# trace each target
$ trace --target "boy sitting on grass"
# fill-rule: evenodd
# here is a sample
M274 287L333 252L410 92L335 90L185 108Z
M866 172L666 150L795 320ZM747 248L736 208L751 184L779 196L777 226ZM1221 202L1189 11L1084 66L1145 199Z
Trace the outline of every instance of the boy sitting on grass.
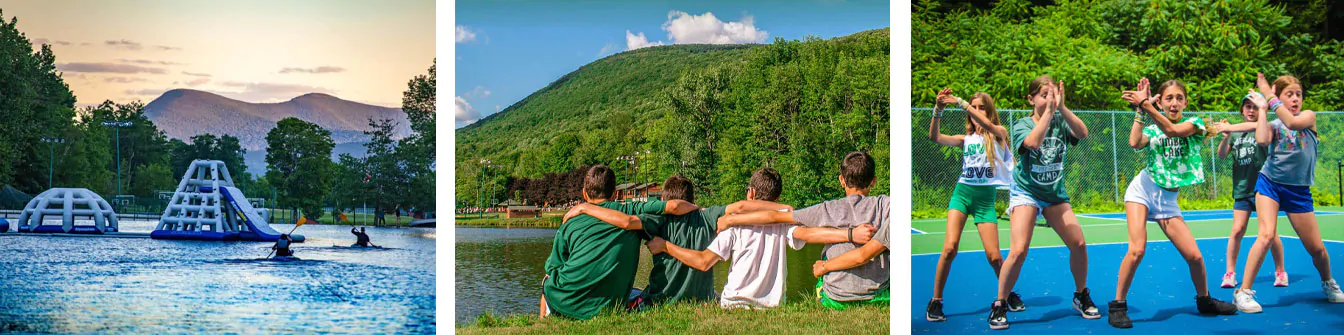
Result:
M785 245L799 250L807 243L833 243L850 240L849 230L801 227L781 225L758 225L728 228L717 235L704 250L686 248L657 237L653 238L648 244L651 252L658 255L665 253L696 270L708 273L719 260L732 260L727 280L720 298L720 307L725 308L769 308L779 306L783 301L786 266ZM735 203L729 207L762 210L755 213L772 213L789 212L790 208L783 205L763 205L758 201L775 202L781 193L781 180L778 172L767 167L755 172L749 182L746 201ZM855 239L865 240L872 235L872 227L868 226L866 230L854 231Z
M862 264L844 268L832 263L847 260L854 256L839 258L850 251L858 249L866 243L858 239L828 242L824 249L822 262L814 266L814 273L821 273L817 286L817 299L823 306L840 311L850 305L869 304L885 306L889 304L890 251L886 247L889 242L886 231L890 218L889 198L885 195L867 196L875 182L875 164L871 156L864 152L851 152L842 160L839 180L846 193L846 197L825 202L792 212L761 212L725 217L718 222L720 228L780 223L799 223L807 227L829 227L841 229L852 229L858 234L860 222L869 222L876 226L879 233L875 235L881 246L871 246L865 252Z
M543 294L540 301L540 317L556 314L576 319L588 319L594 316L604 307L622 305L632 287L638 262L640 238L637 233L616 228L589 215L576 215L557 230L550 255L545 264L546 276L543 280ZM610 201L615 189L614 173L605 165L595 165L587 171L581 192L586 204L605 208L629 215L638 214L685 214L699 208L689 202L678 200L619 203Z
M745 200L726 206L705 207L685 215L651 215L647 214L629 215L599 206L584 204L575 207L566 215L566 219L581 214L587 214L621 229L639 231L645 240L659 238L680 246L696 250L706 249L716 236L717 220L726 214L767 210L792 210L791 206L760 200ZM637 302L630 302L640 307L679 301L708 302L716 300L713 271L701 271L682 263L667 253L653 254L653 266L650 274L648 287L639 293ZM662 201L680 200L693 203L695 198L693 183L687 178L677 175L668 178L662 185L661 196Z

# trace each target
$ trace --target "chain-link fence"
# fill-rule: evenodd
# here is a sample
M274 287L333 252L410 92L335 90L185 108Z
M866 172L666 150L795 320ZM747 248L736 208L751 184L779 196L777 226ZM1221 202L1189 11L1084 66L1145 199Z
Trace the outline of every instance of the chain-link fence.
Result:
M1134 111L1074 111L1088 127L1089 135L1076 146L1069 148L1066 160L1065 187L1077 212L1122 212L1124 192L1130 181L1146 164L1145 154L1128 147L1128 139ZM911 150L912 168L912 215L917 218L945 216L947 202L961 172L961 148L940 146L927 138L932 115L932 108L912 108ZM1341 185L1339 177L1344 155L1344 142L1339 141L1340 131L1344 129L1344 112L1317 112L1317 127L1321 140L1313 193L1317 206L1340 206ZM1232 187L1231 159L1217 159L1217 147L1222 137L1214 137L1206 140L1201 153L1205 170L1206 183L1182 188L1180 200L1184 209L1230 208ZM965 134L965 111L948 107L940 123L942 134ZM1208 121L1225 120L1235 123L1241 120L1239 112L1187 112L1183 114L1204 118ZM1000 120L1011 133L1011 121L1030 116L1030 110L999 110ZM1000 206L1004 206L1006 189L1000 192Z

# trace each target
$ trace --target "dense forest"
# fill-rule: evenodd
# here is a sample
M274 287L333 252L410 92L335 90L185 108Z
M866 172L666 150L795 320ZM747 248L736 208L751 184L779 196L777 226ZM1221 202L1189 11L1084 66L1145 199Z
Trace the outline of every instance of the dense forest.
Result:
M1239 101L1254 84L1257 71L1272 79L1288 73L1300 78L1306 91L1304 109L1320 111L1344 111L1344 34L1339 3L1325 1L1209 0L1187 1L1004 1L916 1L912 6L912 99L914 107L932 107L938 89L951 86L958 96L968 97L979 90L992 95L999 110L1028 108L1025 98L1028 81L1045 73L1065 82L1067 106L1076 111L1132 111L1120 97L1121 90L1130 89L1144 76L1156 83L1176 78L1188 87L1189 111L1209 111L1198 116L1240 122ZM1124 145L1129 127L1128 118L1097 113L1081 115L1092 135L1069 153L1067 187L1082 211L1117 211L1126 182L1141 168L1143 157ZM941 148L926 139L929 111L920 108L913 112L912 134L915 216L941 216L955 179L954 170L928 167L960 165L960 148ZM1344 156L1344 147L1335 144L1344 130L1344 114L1319 114L1317 124L1323 142L1313 191L1319 205L1339 205L1338 164ZM1229 165L1212 157L1214 138L1203 152L1209 182L1181 191L1185 208L1226 208L1231 184ZM942 130L948 133L962 133L963 113L954 110ZM1026 114L1002 114L1006 123Z
M578 190L572 182L576 170L591 164L606 164L618 172L618 183L657 182L677 173L694 180L701 204L720 204L742 199L750 172L766 166L780 170L784 181L783 203L807 205L844 195L837 180L840 159L849 151L866 150L878 161L877 195L889 193L889 29L879 29L831 39L809 38L797 41L778 39L768 45L675 45L645 48L616 54L586 65L498 113L456 131L456 185L459 207L475 206L481 193L489 201L517 200L541 205L578 199Z

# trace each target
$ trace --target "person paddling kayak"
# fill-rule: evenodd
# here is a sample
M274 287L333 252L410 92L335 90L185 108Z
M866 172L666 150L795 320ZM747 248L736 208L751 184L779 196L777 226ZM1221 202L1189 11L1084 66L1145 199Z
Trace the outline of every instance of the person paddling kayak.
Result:
M351 246L366 247L379 247L370 243L370 239L368 235L365 227L360 227L358 231L356 231L356 228L352 227L351 233L357 236L357 242Z

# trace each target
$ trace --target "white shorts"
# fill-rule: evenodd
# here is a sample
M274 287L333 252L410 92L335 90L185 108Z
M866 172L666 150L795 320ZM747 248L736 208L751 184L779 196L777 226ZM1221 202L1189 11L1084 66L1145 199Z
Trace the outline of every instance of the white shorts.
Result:
M1028 192L1020 188L1015 183L1010 187L1009 204L1005 214L1010 216L1015 208L1021 206L1028 206L1035 207L1038 212L1038 220L1043 219L1043 210L1047 207L1054 204L1039 200L1034 197Z
M1146 206L1148 211L1146 220L1157 220L1183 216L1177 200L1178 192L1169 191L1157 186L1145 168L1130 183L1125 194L1124 201L1140 204Z

